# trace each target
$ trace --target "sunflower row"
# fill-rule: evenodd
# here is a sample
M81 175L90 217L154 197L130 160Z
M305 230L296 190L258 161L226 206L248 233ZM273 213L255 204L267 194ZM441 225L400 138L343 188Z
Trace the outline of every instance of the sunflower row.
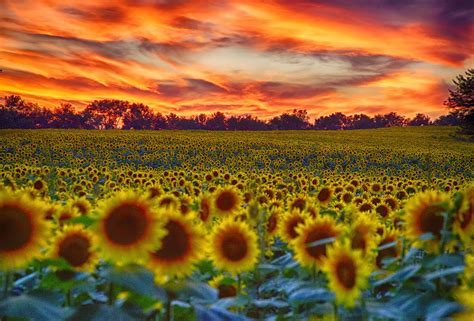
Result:
M301 267L327 276L328 286L336 295L337 302L351 308L368 284L369 276L376 270L385 271L386 263L400 258L402 252L413 247L423 249L426 253L471 252L474 233L474 188L470 187L455 195L433 190L418 193L407 200L402 209L386 215L375 210L363 210L354 203L340 209L323 202L318 206L305 205L305 198L293 198L285 211L277 207L265 207L256 200L246 204L236 188L220 188L208 199L199 197L185 212L173 196L157 198L152 194L134 191L118 192L98 202L92 209L83 198L69 204L80 213L78 217L55 215L63 210L49 204L45 200L22 191L3 190L0 194L0 245L0 266L2 270L15 270L25 268L33 259L58 258L65 260L69 268L75 271L93 272L100 261L118 265L142 264L155 273L155 282L165 284L171 280L190 276L199 262L206 258L210 259L216 269L233 276L254 270L257 264L275 258L274 244L281 242L279 250L287 246ZM315 196L322 201L332 193L323 189Z

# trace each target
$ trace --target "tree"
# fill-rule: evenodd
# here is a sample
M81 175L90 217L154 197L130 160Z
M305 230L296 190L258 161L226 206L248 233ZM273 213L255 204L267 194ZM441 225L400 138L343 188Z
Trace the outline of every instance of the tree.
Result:
M123 116L128 109L129 104L127 101L117 100L112 100L106 99L104 100L94 101L85 108L84 113L87 117L88 122L92 125L97 129L112 129L119 128L122 124L123 120Z
M453 90L449 89L449 96L444 103L451 111L454 114L463 121L463 132L474 136L474 69L468 69L465 73L465 75L459 75L453 80L454 88Z
M153 112L148 105L141 104L132 103L134 104L129 105L127 110L123 117L123 129L135 129L144 130L153 128L154 116Z
M408 121L407 125L410 126L426 126L431 124L431 121L429 116L424 114L418 113L414 118Z
M51 119L50 126L54 128L81 128L82 122L82 118L80 114L75 112L74 107L70 104L61 104L61 106L54 109L52 113L52 117Z
M350 129L365 129L374 128L375 126L374 120L370 117L364 114L356 114L354 115L347 118L348 125L343 127Z
M281 130L301 130L306 129L310 126L309 122L309 118L306 110L302 110L294 109L291 114L287 113L284 113L279 116L275 117L271 119L269 124L272 129Z
M315 129L330 130L338 130L345 129L348 123L348 117L345 115L339 112L332 114L328 116L322 116L315 120Z
M457 115L450 113L452 114L438 116L440 117L434 121L433 124L439 126L458 126L462 124L462 122Z
M206 129L211 130L226 130L226 119L225 115L221 112L215 112L207 119L206 124Z
M374 118L375 127L377 128L390 127L398 127L406 125L407 121L407 120L404 116L399 115L395 112L391 112L383 115L376 115Z

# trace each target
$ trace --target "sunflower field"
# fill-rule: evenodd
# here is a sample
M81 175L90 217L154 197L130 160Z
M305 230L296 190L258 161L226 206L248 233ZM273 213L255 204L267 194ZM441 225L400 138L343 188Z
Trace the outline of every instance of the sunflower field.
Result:
M421 127L351 131L229 132L177 131L0 130L0 320L70 321L127 320L203 321L226 320L474 320L474 256L472 249L474 234L474 144L454 139L455 128L446 127Z

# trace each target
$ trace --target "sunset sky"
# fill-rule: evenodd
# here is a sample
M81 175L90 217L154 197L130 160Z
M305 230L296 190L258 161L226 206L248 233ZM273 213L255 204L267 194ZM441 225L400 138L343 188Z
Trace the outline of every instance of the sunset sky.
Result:
M408 116L421 112L434 117L447 112L442 103L448 95L448 86L454 76L474 67L473 48L473 6L471 1L394 0L256 1L143 0L139 1L73 0L0 0L0 86L0 95L18 94L27 100L53 107L67 101L80 108L95 99L113 98L145 103L160 112L184 115L222 111L228 114L251 114L265 118L296 108L306 109L312 117L336 112L373 114L395 111Z

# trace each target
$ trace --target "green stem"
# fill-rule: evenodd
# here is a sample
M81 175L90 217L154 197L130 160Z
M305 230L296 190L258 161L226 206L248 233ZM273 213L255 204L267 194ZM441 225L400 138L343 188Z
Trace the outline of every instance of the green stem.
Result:
M172 321L172 299L169 299L166 305L165 316L164 320L167 321Z
M114 303L114 292L113 294L114 290L113 283L111 282L109 283L108 292L108 303L109 305L113 305Z
M66 293L66 302L65 302L67 307L70 307L72 303L72 294L70 289L68 289Z
M6 298L8 297L9 286L10 280L10 271L7 271L5 274L3 294L3 297Z
M333 303L334 311L334 320L337 320L335 321L339 320L338 315L338 306L336 302Z

